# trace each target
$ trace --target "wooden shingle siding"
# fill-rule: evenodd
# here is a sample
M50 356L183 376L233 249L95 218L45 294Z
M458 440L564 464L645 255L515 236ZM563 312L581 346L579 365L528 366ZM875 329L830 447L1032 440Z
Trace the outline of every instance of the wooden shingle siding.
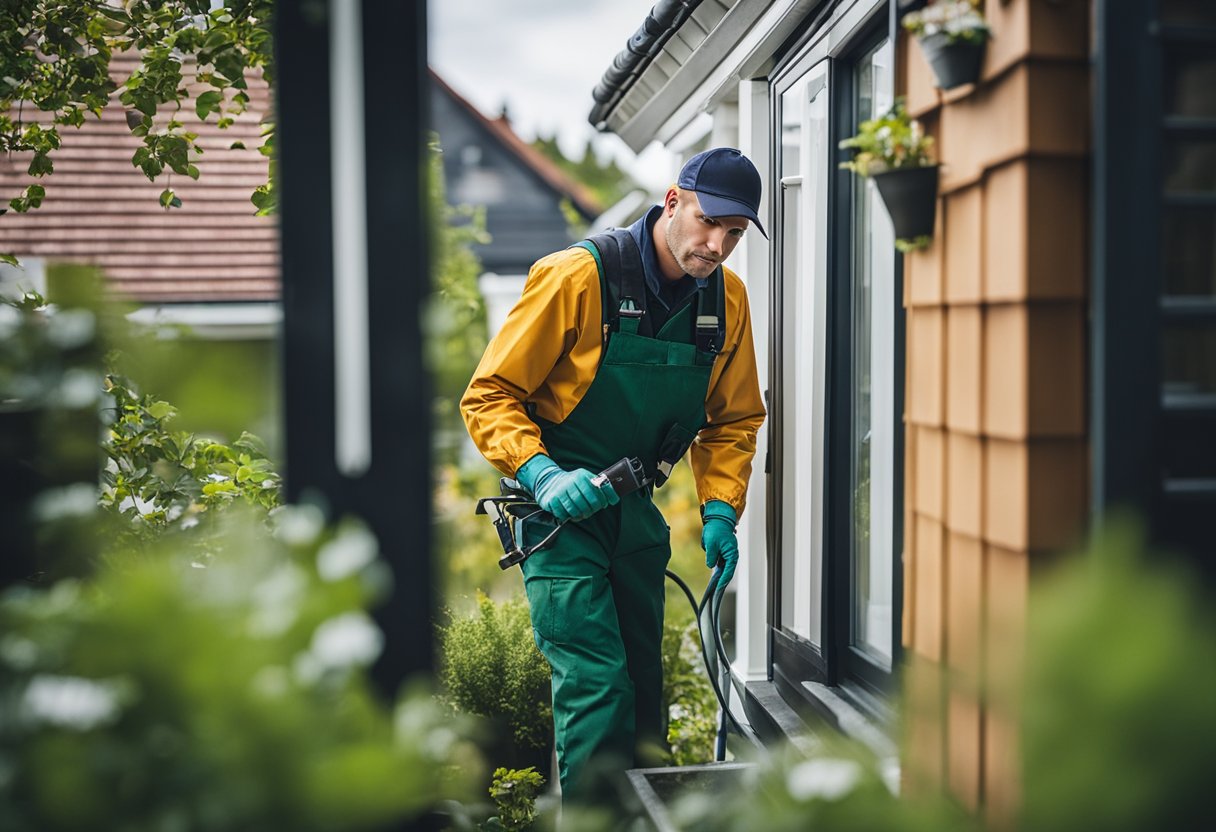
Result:
M189 131L198 133L204 153L192 159L202 173L198 181L166 172L152 183L130 161L142 141L129 133L124 110L115 95L99 121L89 115L83 128L59 127L63 146L51 156L56 170L41 182L47 190L44 205L26 214L8 213L0 217L0 251L55 261L93 264L103 268L115 293L140 302L208 301L268 301L279 297L278 230L274 217L257 217L249 195L266 180L268 160L256 151L262 142L260 121L270 105L268 87L259 76L249 78L250 106L229 129L218 129L215 114L201 124L190 105L176 115ZM22 154L0 159L0 193L6 202L32 181L26 172L29 156ZM114 56L114 77L125 79L137 63L132 55ZM168 186L183 200L182 208L166 210L159 206L158 195ZM23 115L48 119L27 106ZM228 149L236 140L245 143L245 150Z
M905 607L910 635L908 785L939 782L965 805L980 808L999 823L1013 817L1019 796L1015 699L999 692L1012 690L1021 677L1027 585L1033 565L1043 554L1071 545L1082 534L1087 514L1086 331L1088 248L1089 4L1012 0L983 4L994 34L979 83L943 94L934 88L932 74L915 40L900 38L899 70L910 111L935 138L943 168L935 239L929 250L905 257L905 306L907 310L906 457L911 507L905 539Z

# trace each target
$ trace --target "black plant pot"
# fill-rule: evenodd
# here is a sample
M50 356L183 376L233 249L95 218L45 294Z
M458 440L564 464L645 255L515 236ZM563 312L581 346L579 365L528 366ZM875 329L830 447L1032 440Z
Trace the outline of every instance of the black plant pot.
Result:
M939 165L897 169L875 174L872 177L892 219L896 238L902 240L910 240L920 237L931 237L934 231L938 185Z
M920 46L936 77L938 87L944 91L963 85L978 81L987 44L986 40L975 42L964 40L950 42L947 35L939 32L919 39Z

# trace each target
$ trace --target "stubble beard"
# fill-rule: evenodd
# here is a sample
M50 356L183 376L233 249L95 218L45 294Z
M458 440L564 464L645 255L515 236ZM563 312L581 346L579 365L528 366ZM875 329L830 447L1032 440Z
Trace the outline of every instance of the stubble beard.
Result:
M665 240L669 251L679 267L688 275L698 279L707 278L718 267L716 262L706 262L695 255L691 249L686 252L681 252L682 242L680 235L675 231L674 218L669 222L665 231Z

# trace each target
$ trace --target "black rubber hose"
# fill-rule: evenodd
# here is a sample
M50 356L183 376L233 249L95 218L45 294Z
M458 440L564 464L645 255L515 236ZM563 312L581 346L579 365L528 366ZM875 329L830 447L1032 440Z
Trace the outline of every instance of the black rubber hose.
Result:
M665 570L666 576L675 582L685 595L694 613L701 642L703 660L716 697L726 717L735 731L739 734L750 739L754 738L754 733L743 728L728 707L717 678L717 674L713 672L704 631L701 624L701 612L713 592L721 573L721 567L714 570L699 606L690 588L677 574L670 570ZM716 624L712 624L713 640L718 655L726 656ZM711 606L710 610L712 618L713 609Z

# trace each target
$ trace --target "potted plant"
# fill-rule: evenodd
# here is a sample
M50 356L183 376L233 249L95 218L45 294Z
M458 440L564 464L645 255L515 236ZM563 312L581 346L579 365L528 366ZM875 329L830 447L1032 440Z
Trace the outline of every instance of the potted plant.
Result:
M839 143L841 148L853 150L855 154L852 160L844 162L840 166L864 177L872 178L892 220L896 236L896 247L903 252L918 250L928 246L932 238L935 221L939 166L931 157L932 137L925 135L919 122L909 118L902 99L897 99L889 111L878 117L861 123L859 133Z
M939 89L949 90L978 80L987 42L991 35L991 31L982 14L971 0L940 0L922 9L908 14L902 20L903 27L916 37L926 58L934 71Z

